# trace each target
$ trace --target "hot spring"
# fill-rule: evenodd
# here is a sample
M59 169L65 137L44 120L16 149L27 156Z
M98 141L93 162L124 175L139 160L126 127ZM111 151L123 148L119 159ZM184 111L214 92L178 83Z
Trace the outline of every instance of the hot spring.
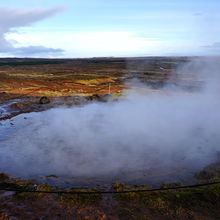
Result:
M118 180L133 183L160 183L164 181L179 181L183 183L191 183L195 172L199 171L205 166L215 160L219 150L220 138L219 134L220 126L220 115L219 111L220 101L218 93L207 89L202 92L188 93L183 92L175 93L142 93L132 90L122 99L114 102L88 104L80 107L64 107L54 108L43 112L23 114L13 118L13 125L10 120L2 121L0 128L0 172L5 172L13 176L29 178L44 178L49 175L56 175L61 184L74 184L78 183L86 185L102 183L111 183Z

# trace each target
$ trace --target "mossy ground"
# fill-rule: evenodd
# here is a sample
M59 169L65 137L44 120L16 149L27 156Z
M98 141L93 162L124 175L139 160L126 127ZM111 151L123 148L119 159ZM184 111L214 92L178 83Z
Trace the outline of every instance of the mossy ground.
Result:
M153 192L131 193L121 194L117 194L113 197L118 201L117 211L121 219L151 219L159 215L161 219L220 219L220 213L218 209L220 206L220 184L213 185L193 188ZM127 189L125 190L134 189L125 184L121 184L115 188L116 190L120 190ZM143 187L135 187L138 189L143 189Z
M7 199L0 203L0 214L12 216L23 216L22 219L28 219L31 214L36 216L45 214L49 217L46 219L53 219L50 212L50 216L47 211L53 207L55 212L62 216L78 216L82 215L80 219L94 219L94 215L99 219L220 219L220 214L219 210L220 206L220 184L191 188L162 191L150 192L115 194L113 196L97 194L93 194L89 195L85 194L53 194L17 192L11 196L6 196ZM27 190L32 190L49 191L60 190L68 192L89 192L87 191L98 192L97 188L87 189L79 188L63 189L47 184L40 184L33 180L24 180L20 178L10 178L7 174L1 173L0 176L0 187L4 187ZM119 191L151 189L145 185L139 185L131 186L124 183L115 183L110 190ZM180 186L180 183L167 183L162 185L163 188ZM18 204L22 205L23 208L17 208ZM66 211L62 211L65 206Z

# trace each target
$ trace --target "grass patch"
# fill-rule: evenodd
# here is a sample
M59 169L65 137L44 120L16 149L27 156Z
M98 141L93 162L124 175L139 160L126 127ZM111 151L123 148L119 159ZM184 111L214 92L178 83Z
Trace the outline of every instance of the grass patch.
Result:
M100 202L102 201L103 197L101 194L60 194L59 197L60 200L64 202L75 204L86 205L96 205ZM68 190L65 191L68 192L97 192L98 190L94 188L90 189L76 188L72 188Z
M163 216L167 215L167 213L174 213L177 218L189 212L190 213L202 208L204 212L209 212L214 209L220 205L220 184L215 184L217 185L212 185L200 187L184 189L163 191L151 192L133 193L119 194L115 194L114 197L118 202L117 210L123 219L132 219L135 215L137 219L147 219L148 214L159 214ZM146 186L142 186L130 187L127 185L122 183L118 183L112 186L117 190L148 189ZM167 184L162 187L170 187L177 186L177 183Z

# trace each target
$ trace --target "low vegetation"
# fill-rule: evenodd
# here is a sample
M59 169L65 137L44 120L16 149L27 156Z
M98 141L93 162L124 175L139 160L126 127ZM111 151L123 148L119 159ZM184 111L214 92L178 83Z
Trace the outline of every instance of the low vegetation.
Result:
M7 197L9 204L11 200L15 204L23 202L24 206L21 212L26 212L35 206L40 206L39 203L44 204L47 200L47 205L56 202L56 211L60 211L64 206L68 209L70 217L73 213L73 209L76 211L87 209L92 207L99 211L100 216L114 216L114 219L153 219L158 217L162 219L216 219L220 218L220 214L218 210L220 203L220 184L216 184L199 187L161 191L149 192L134 192L119 194L113 194L113 197L105 194L52 194L39 193L17 192L11 197ZM88 189L78 188L64 189L46 184L41 184L33 180L26 180L19 178L10 178L6 173L0 173L0 188L6 188L24 190L53 191L78 192L98 192L100 189L92 188ZM131 186L124 183L114 183L111 188L111 190L118 192L122 191L151 189L145 185L139 185ZM162 188L182 186L180 183L163 183ZM4 210L5 204L4 202L0 205L0 214L14 214L13 210L7 213L1 211Z
M193 188L174 190L163 191L153 192L131 193L121 194L115 194L114 198L118 201L117 212L121 219L151 219L155 216L160 216L161 219L218 219L220 215L218 208L220 204L220 184L216 184L218 185L213 185ZM116 190L128 190L134 188L122 183L113 186ZM134 189L141 189L147 188L142 186L138 186ZM176 182L175 184L170 184L173 185L177 186Z
M8 95L4 95L5 99L11 98L28 97L37 97L46 96L55 97L77 95L82 95L84 96L96 94L102 95L108 93L108 83L111 82L111 93L117 93L128 87L123 84L133 79L137 79L142 82L155 89L157 89L164 85L171 76L174 82L176 78L173 69L188 61L188 58L183 57L175 58L177 57L157 58L149 57L147 58L132 58L128 59L122 58L105 58L83 59L57 59L53 60L41 59L0 59L0 96L3 97L3 92ZM194 80L189 72L181 76L181 81L178 77L178 82L181 82L182 86L193 88L199 86L195 78Z

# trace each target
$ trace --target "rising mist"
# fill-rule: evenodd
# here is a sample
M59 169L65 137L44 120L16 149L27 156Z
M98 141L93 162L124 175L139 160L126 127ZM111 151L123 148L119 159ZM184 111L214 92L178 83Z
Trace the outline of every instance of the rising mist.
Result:
M98 102L79 107L66 107L56 108L43 112L26 114L27 120L23 119L24 115L17 116L14 120L15 127L10 131L10 135L6 135L1 142L0 166L2 171L19 176L44 175L55 174L59 176L108 177L112 178L118 175L139 171L154 172L159 176L163 174L162 180L166 180L166 173L176 172L183 178L186 173L191 175L216 159L220 144L220 137L219 133L220 127L220 87L219 62L214 58L210 59L197 59L182 66L176 70L175 79L185 77L185 73L193 73L189 76L201 82L201 88L195 91L187 91L172 84L173 78L171 77L164 87L157 92L144 92L140 90L133 84L133 89L126 92L119 100L105 103ZM142 83L142 88L146 86Z

